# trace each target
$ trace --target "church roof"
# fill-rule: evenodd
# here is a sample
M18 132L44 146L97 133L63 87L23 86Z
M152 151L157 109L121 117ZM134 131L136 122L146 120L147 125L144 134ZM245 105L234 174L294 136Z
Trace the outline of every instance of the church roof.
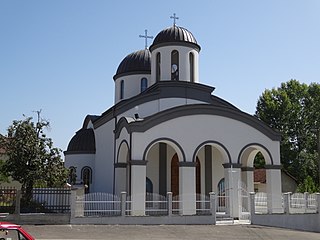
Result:
M155 38L152 45L151 44L150 49L151 51L157 47L157 46L161 46L168 45L175 43L175 44L180 43L190 44L197 48L200 52L200 47L197 42L194 36L190 31L185 28L174 25L163 30L159 33L158 34Z
M69 143L67 150L64 154L94 154L96 150L95 145L95 138L93 129L80 129L74 136Z
M151 54L149 50L147 49L143 49L145 50L140 50L132 53L126 56L122 61L118 67L117 71L113 78L114 79L124 75L137 74L150 74L151 72Z

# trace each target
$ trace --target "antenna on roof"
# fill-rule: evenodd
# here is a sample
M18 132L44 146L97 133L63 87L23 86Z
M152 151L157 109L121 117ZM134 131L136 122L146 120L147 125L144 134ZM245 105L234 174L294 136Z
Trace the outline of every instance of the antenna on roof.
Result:
M176 26L176 20L180 18L176 16L176 13L173 13L173 16L170 16L171 19L173 19L173 26Z
M139 35L140 38L145 38L145 49L149 48L148 47L147 39L150 38L151 39L154 37L152 36L148 36L147 32L148 32L147 28L145 31L145 35Z

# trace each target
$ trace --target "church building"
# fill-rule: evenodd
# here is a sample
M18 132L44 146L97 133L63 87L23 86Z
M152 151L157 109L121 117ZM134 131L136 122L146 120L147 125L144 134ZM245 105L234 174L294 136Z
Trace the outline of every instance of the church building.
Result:
M193 34L188 30L175 24L159 32L150 47L129 54L120 63L114 76L114 105L100 115L86 115L83 124L70 141L65 153L65 165L72 172L70 181L87 185L87 192L105 192L120 196L120 192L127 192L132 202L132 215L145 215L145 197L148 192L166 196L167 192L172 192L173 196L180 196L182 203L181 215L192 215L196 213L196 194L207 195L212 191L221 196L228 188L230 205L235 209L239 207L238 187L242 182L250 193L254 191L253 161L259 151L265 159L266 179L266 189L269 207L276 209L281 208L281 190L280 135L255 117L244 112L226 101L214 95L214 87L199 83L199 55L201 48ZM233 216L237 217L238 213L234 209Z

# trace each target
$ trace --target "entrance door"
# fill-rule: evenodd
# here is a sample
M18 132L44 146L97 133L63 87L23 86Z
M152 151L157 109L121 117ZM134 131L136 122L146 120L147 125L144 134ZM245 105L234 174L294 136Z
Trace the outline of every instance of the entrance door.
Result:
M172 159L171 162L171 191L173 194L173 196L179 195L179 160L177 154L175 154Z

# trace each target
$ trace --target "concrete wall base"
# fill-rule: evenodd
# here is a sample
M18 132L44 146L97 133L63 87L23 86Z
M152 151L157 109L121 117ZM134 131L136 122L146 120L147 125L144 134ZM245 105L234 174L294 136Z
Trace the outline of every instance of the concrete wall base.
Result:
M10 214L5 217L1 218L1 221L5 221L12 222L17 224L26 225L55 225L70 224L70 214L19 214Z
M260 225L264 226L277 227L299 230L316 232L320 232L320 214L252 214L251 219L251 223L255 225Z
M72 218L70 222L72 224L77 224L84 225L82 224L109 225L113 224L124 225L188 225L186 224L198 225L215 224L215 217L211 216L153 216L127 216L125 217L121 216L116 217L80 217Z

